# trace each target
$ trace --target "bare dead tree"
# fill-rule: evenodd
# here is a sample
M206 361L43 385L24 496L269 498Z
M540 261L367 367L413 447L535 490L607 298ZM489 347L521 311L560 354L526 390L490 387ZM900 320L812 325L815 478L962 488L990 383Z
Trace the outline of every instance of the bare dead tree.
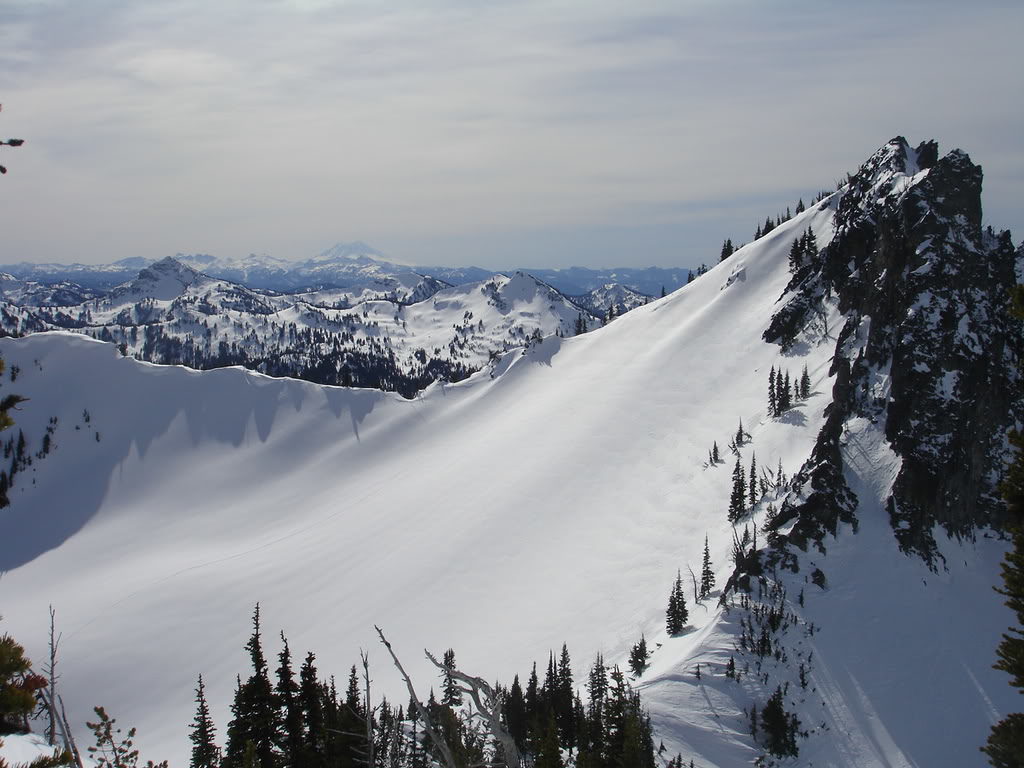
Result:
M696 578L694 573L691 567L687 564L688 571L691 577L693 587L695 604L699 604L701 601L700 597Z
M373 710L371 704L371 697L368 657L368 653L361 649L360 654L363 670L363 675L365 687L365 718L367 745L367 751L366 760L368 768L374 768L374 745L373 722Z
M429 651L425 651L426 657L433 665L459 683L457 689L470 697L476 709L475 715L485 722L493 738L501 745L505 758L504 765L508 768L522 768L522 758L514 739L502 722L502 696L498 693L482 678L470 676L454 668L447 667L436 659Z
M50 619L49 644L49 661L44 666L44 672L48 680L48 686L51 698L56 697L58 675L56 671L57 661L57 651L62 635L55 635L55 609L49 605ZM52 746L56 745L57 716L53 708L48 706L48 725L46 736L48 744Z
M64 750L73 757L77 768L85 768L81 755L78 749L68 722L62 698L58 696L53 696L51 691L44 688L39 691L50 714L55 720L59 731Z
M401 664L390 643L385 637L380 627L374 625L382 643L388 650L396 667L406 684L412 702L414 702L418 713L424 724L424 729L441 754L442 759L446 768L457 768L456 762L449 746L441 737L431 718L428 710L416 694L411 680Z

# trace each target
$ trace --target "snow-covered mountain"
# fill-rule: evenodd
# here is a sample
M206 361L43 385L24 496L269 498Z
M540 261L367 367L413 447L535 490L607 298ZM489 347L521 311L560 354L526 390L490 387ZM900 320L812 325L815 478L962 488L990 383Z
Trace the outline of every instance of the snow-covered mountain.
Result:
M606 316L610 308L614 308L614 314L617 316L648 303L653 297L634 290L624 285L613 283L607 283L584 294L572 297L574 303L588 310L594 315Z
M385 628L415 680L437 680L416 649L455 648L464 670L506 681L565 642L574 654L576 679L598 652L619 665L642 634L654 653L638 685L667 751L703 766L747 765L763 754L763 736L751 737L749 712L778 692L785 710L799 721L799 756L783 765L880 766L978 765L989 725L1020 703L1003 674L991 668L1000 634L1014 619L993 590L1005 550L994 489L1006 453L1005 430L1021 420L1019 323L1009 320L1005 290L1020 272L1024 252L980 225L980 170L963 154L894 140L877 152L842 189L738 251L691 284L584 336L547 338L509 352L459 384L436 384L411 401L390 393L275 379L237 368L203 372L141 363L81 334L47 333L0 341L0 352L18 378L2 387L30 397L16 416L32 458L13 478L10 508L0 511L0 593L6 624L38 660L44 657L47 603L58 610L66 704L79 722L99 703L137 726L143 755L185 763L195 678L201 671L222 734L253 607L261 602L267 639L283 628L293 648L314 649L321 669L341 674L369 648L376 685L397 701L406 696L372 630ZM546 308L553 301L537 281L519 276L433 295L434 308L489 327L514 303ZM677 572L700 566L706 536L719 588L691 607L686 632L666 635L665 604ZM754 500L728 520L735 475L756 461ZM807 369L807 394L769 408L769 378L796 382ZM189 274L178 271L130 294L162 311L157 293ZM724 461L707 460L716 443Z
M86 288L75 283L64 281L52 283L44 283L20 280L12 275L0 272L0 297L3 301L22 306L66 306L79 304L101 295L102 291Z
M414 303L377 299L354 301L353 293L339 288L296 294L267 294L206 275L170 257L141 270L137 278L112 290L109 294L71 307L29 307L0 304L0 328L13 335L65 328L120 345L125 354L147 361L203 368L240 364L268 374L297 376L320 383L357 385L395 390L410 396L438 378L456 380L484 367L493 356L550 334L571 335L582 313L593 326L595 319L559 293L526 274L494 275L486 281L429 291L426 299L417 298L423 279L415 275L405 297L419 299Z
M175 254L174 259L210 276L259 290L286 293L332 290L350 304L366 300L382 298L405 303L420 301L447 286L484 282L496 272L476 267L413 266L386 256L366 243L358 242L340 242L310 259L291 261L266 254L253 254L240 258L226 258L205 254ZM573 267L568 269L535 269L517 268L499 271L504 275L524 271L567 295L583 295L612 283L646 295L659 295L662 290L672 291L684 284L690 274L688 269L637 268L599 269ZM157 260L136 257L104 265L19 263L0 267L17 279L49 284L61 281L94 290L109 289L135 278L138 271L152 265Z

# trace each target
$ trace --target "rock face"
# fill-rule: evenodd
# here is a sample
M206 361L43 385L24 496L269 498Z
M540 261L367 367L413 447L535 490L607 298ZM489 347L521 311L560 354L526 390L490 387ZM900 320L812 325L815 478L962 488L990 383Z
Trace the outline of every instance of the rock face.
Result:
M903 462L887 504L900 548L919 553L935 566L936 553L932 530L937 523L954 535L969 535L976 527L1002 523L1003 507L996 488L1007 451L1006 433L1024 417L1017 371L1022 349L1020 323L1009 315L1010 297L1023 251L1014 249L1009 232L996 234L981 227L981 168L959 149L940 157L935 142L925 142L913 149L899 136L873 155L838 195L835 239L819 253L794 265L794 275L763 338L786 347L799 343L803 334L819 332L829 307L841 314L832 371L836 376L829 416L812 457L794 480L801 502L784 504L774 527L796 521L786 538L803 548L842 521L854 522L852 496L844 481L838 447L843 423L859 416L885 425L885 437Z

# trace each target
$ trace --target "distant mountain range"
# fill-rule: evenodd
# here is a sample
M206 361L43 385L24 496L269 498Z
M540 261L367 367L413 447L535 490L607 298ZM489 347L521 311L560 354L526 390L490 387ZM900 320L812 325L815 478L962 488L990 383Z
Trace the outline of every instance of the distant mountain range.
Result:
M286 293L324 289L347 289L363 295L373 292L406 300L423 278L433 278L449 285L459 285L486 280L496 273L509 274L520 272L531 274L566 295L581 295L613 283L626 286L638 293L655 296L676 290L687 282L690 270L686 268L626 267L603 269L572 267L565 269L536 269L519 267L511 270L489 270L478 267L414 266L394 261L364 242L339 243L308 260L290 261L267 255L252 254L239 259L226 259L207 254L175 254L174 259L209 276L241 284L251 288ZM108 290L135 278L141 270L155 263L155 259L134 257L100 265L23 262L0 266L0 270L19 280L50 284L60 282L73 283L89 289Z

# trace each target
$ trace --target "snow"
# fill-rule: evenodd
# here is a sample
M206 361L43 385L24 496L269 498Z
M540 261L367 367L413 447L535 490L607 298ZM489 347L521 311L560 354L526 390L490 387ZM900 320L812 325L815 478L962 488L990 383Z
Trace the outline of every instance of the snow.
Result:
M405 693L374 639L373 624L381 625L422 690L437 680L419 650L453 648L465 671L507 681L567 642L579 681L598 650L620 665L642 632L656 652L641 683L660 740L706 767L743 764L757 755L741 713L758 691L710 674L694 686L692 668L723 664L735 640L737 613L690 604L691 632L679 638L664 637L664 606L677 569L699 566L706 534L720 587L726 582L733 530L726 520L732 461L725 447L741 418L760 466L794 473L811 451L832 389L828 373L835 337L807 336L786 355L760 337L788 281L788 244L810 225L822 245L831 238L833 207L814 207L734 255L691 284L582 337L544 339L456 385L436 384L412 401L377 391L323 387L229 368L206 372L144 364L120 357L114 347L66 332L0 340L0 354L22 374L1 388L30 396L16 417L34 452L49 417L58 417L54 451L18 476L0 523L10 534L0 545L0 594L7 625L37 660L43 658L48 603L57 609L67 710L80 728L96 703L137 729L142 758L186 763L195 678L202 672L219 732L223 735L236 673L245 673L252 606L261 602L267 653L276 653L282 628L295 652L314 649L321 673L342 675L367 647L379 689L403 704ZM981 726L1016 700L1005 680L987 668L1008 615L990 589L1004 544L990 539L945 546L950 573L938 576L897 551L880 504L893 463L866 424L846 436L852 483L862 502L860 533L844 530L815 561L828 573L829 592L807 587L807 616L822 628L810 640L821 663L814 671L832 730L850 729L847 741L814 734L804 745L799 765L898 765L977 764ZM514 274L489 292L478 285L452 289L450 310L462 314L471 296L498 296L473 308L500 317L502 300L529 302L539 313L549 300L536 282ZM766 416L768 371L773 366L797 377L806 363L814 394L778 420ZM725 465L703 466L714 440L725 454ZM826 327L834 334L842 325L834 307ZM962 702L936 714L937 701Z
M30 733L28 734L11 734L0 736L0 760L6 761L11 768L27 764L40 757L54 754L54 748L48 745L45 739L37 734Z

